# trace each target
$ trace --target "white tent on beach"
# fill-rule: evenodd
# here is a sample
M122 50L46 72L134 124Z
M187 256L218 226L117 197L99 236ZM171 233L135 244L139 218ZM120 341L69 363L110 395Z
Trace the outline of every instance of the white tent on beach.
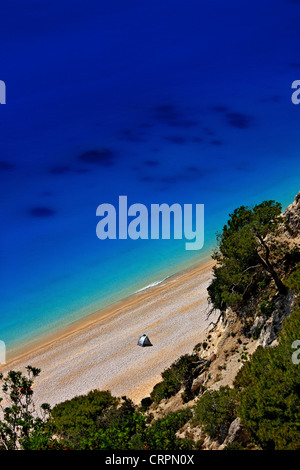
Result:
M147 335L145 334L143 334L139 339L137 344L140 346L144 347L147 346L152 346L152 345Z

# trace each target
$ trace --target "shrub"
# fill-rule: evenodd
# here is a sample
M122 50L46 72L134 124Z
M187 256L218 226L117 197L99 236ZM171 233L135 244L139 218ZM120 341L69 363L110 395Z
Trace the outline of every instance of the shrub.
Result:
M260 335L262 330L262 326L258 328L254 328L256 329L252 332L252 337L255 341L256 340L258 339Z
M217 247L212 256L218 263L213 267L214 277L208 289L209 299L214 308L224 312L228 306L236 310L254 293L266 283L265 278L272 278L279 293L284 294L288 291L281 279L281 275L277 268L276 261L284 244L274 237L278 234L281 221L281 204L271 200L251 207L242 206L236 209L229 216L229 220L217 238L218 243Z
M159 403L162 399L171 397L177 393L180 389L186 379L192 375L192 372L198 359L198 354L189 355L187 354L182 356L167 369L162 373L163 381L155 385L150 395L150 397L155 403Z
M154 421L148 429L147 427L146 435L147 449L156 450L189 450L193 448L194 442L189 439L181 439L176 436L176 432L191 418L192 414L190 409L186 408L187 409L180 410L176 412L171 412L166 415L166 417Z
M89 436L99 428L104 423L106 419L105 415L110 408L116 409L118 401L109 391L102 391L94 390L85 395L80 395L59 404L54 407L51 414L55 428L55 432L75 445L79 445L80 441Z
M138 412L130 400L126 400L118 409L112 409L107 416L107 422L103 425L95 432L81 442L80 448L86 450L123 450L140 449L145 442L146 420L144 415Z
M147 411L153 402L153 401L150 397L146 397L141 400L141 410L143 411Z
M18 371L10 370L5 377L0 373L0 381L2 381L2 390L5 396L5 402L2 396L0 399L0 407L2 410L2 419L0 422L0 450L15 450L19 449L26 450L53 449L61 449L65 447L52 438L52 429L49 422L50 406L45 403L41 405L39 410L36 409L33 399L33 388L34 380L40 373L40 369L29 366L26 367L27 376ZM5 408L1 405L5 403Z
M195 353L199 352L200 348L201 350L202 345L201 341L200 343L197 343L194 347L193 349Z
M290 275L286 281L287 286L296 293L299 294L300 292L300 262L296 267L295 269Z
M300 324L300 310L298 306L284 322L282 330L279 335L279 345L272 348L265 349L260 346L239 372L234 385L239 394L240 405L238 409L238 414L241 418L242 422L251 433L256 444L267 450L300 450L300 366L292 363L292 342L299 338Z
M222 387L218 390L206 391L199 399L194 409L194 413L193 424L202 424L204 432L212 438L219 438L221 433L229 428L230 423L235 419L237 406L236 397L237 395L234 389L227 387Z
M272 301L263 300L260 304L259 306L261 313L267 316L270 316L274 309L274 305Z

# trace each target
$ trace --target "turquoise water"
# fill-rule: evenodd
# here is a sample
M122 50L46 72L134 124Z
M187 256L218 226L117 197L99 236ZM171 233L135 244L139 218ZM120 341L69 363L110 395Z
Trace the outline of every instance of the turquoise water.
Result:
M68 324L179 270L207 258L215 242L215 234L226 222L228 213L241 204L253 204L265 199L276 199L286 207L298 192L300 167L299 148L300 107L291 103L291 83L300 77L300 64L297 58L299 2L278 1L266 2L251 1L207 2L154 1L144 4L138 2L54 1L49 4L41 1L24 5L19 0L3 7L6 21L0 33L1 44L7 45L0 53L2 67L0 73L7 86L7 104L0 107L0 138L1 226L0 260L1 270L0 339L6 342L9 354L16 347ZM153 203L205 203L205 241L203 251L189 252L184 249L185 240L99 240L96 236L96 207L103 202L117 204L119 195L127 195L129 204L139 202L148 206ZM107 159L87 158L103 148L109 150Z

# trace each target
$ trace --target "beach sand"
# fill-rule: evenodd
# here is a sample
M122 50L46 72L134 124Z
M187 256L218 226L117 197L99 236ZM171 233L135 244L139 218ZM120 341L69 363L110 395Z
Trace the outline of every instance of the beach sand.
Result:
M125 395L137 403L143 398L149 395L153 387L160 379L161 372L183 354L192 352L194 345L201 341L210 322L215 320L214 314L208 319L207 287L211 279L213 262L194 266L170 277L161 283L137 293L72 325L55 336L48 338L46 342L37 344L33 350L25 352L1 368L2 373L11 369L24 371L27 364L41 369L41 373L34 386L36 404L47 402L52 406L77 395L84 394L93 389L110 390L113 395L118 396ZM137 346L138 337L144 333L148 334L153 346L144 348Z

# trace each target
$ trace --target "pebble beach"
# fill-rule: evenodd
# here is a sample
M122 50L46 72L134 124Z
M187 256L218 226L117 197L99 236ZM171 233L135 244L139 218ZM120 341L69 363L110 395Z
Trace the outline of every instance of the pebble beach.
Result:
M154 385L159 382L161 373L183 354L191 353L195 345L200 342L211 321L215 319L214 313L208 317L209 307L207 300L207 290L212 274L212 262L196 265L170 277L159 284L143 290L107 308L93 314L57 333L56 337L45 339L31 351L25 351L1 368L2 373L11 369L24 371L27 364L41 369L41 374L36 380L34 387L36 404L46 402L52 406L63 401L88 392L93 389L108 390L115 396L127 396L137 403L143 398L149 395ZM137 345L138 338L144 333L148 335L153 346L144 348Z

